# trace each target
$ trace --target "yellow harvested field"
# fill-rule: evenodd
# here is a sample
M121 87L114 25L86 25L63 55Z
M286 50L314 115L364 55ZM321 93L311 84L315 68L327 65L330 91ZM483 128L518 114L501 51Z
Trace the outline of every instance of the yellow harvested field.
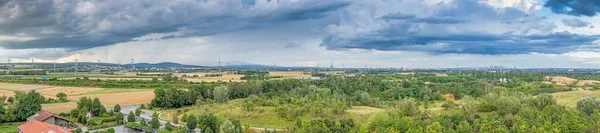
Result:
M77 104L74 102L67 102L65 103L58 103L46 104L42 104L42 109L55 113L69 112L71 110L77 108Z
M6 90L19 91L27 91L43 89L48 88L51 86L37 85L29 85L23 84L5 83L0 83L0 89Z
M81 95L73 96L69 96L68 99L74 101L78 101L82 97L95 98L99 98L99 99L105 107L111 107L117 104L120 104L121 106L125 106L141 104L150 103L153 98L154 98L154 92L152 91L141 91L137 92L129 92L119 93L97 94Z
M50 87L52 88L48 88L36 91L44 95L48 95L53 96L61 92L62 92L70 96L73 95L75 95L87 93L99 90L101 90L101 88L93 88L75 87Z
M117 77L113 78L88 78L91 80L152 80L152 78L120 78ZM75 77L71 77L67 78L60 78L60 80L72 80L77 78Z
M1 90L0 91L0 96L3 96L10 97L14 96L14 92L13 91Z
M269 76L283 76L283 78L297 78L295 79L310 77L312 76L309 74L305 74L304 72L300 71L269 71Z

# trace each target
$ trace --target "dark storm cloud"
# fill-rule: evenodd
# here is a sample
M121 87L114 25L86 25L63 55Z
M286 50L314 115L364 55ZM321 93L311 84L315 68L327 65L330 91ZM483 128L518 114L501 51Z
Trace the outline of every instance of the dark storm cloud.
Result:
M224 0L208 1L168 0L91 0L87 1L77 0L0 0L0 30L0 35L11 36L24 36L36 38L34 40L20 41L6 41L0 42L0 47L12 49L47 48L66 48L72 50L76 50L109 45L121 42L131 41L132 39L154 33L162 33L169 34L158 38L163 38L212 35L252 27L261 27L273 24L327 17L329 13L348 6L349 2L341 0L307 0L295 2L285 1Z
M408 11L419 10L419 8L411 9L413 7L427 8L426 13L406 13L392 12L376 17L384 21L361 21L362 18L342 24L330 26L328 34L323 38L321 45L330 50L363 49L390 51L410 51L425 52L431 54L475 54L488 55L521 54L539 53L550 54L558 54L582 50L592 51L600 50L596 45L600 39L600 35L585 35L566 32L553 32L557 25L544 17L529 13L525 10L509 7L502 8L494 7L484 3L473 0L456 0L432 5L411 5L411 7L402 7ZM422 16L412 14L424 14Z
M563 33L555 33L547 35L487 35L477 34L459 35L431 36L404 34L403 36L385 36L375 35L358 37L350 40L337 38L330 36L324 38L322 45L326 45L328 49L351 49L355 48L362 49L370 49L388 51L398 50L405 51L418 51L436 54L445 54L449 53L466 54L482 54L489 55L512 54L546 53L557 54L578 50L581 48L591 46L592 43L600 38L598 35L579 35L565 32Z
M554 13L562 14L566 14L576 16L596 16L600 11L600 0L549 0L545 3L544 7L550 8Z
M575 28L587 27L591 24L588 22L586 22L581 20L577 18L572 18L574 19L562 19L562 23L568 26Z

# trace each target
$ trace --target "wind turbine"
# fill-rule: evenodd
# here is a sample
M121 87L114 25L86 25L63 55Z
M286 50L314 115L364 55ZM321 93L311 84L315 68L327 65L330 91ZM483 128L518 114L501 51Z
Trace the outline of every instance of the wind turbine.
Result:
M135 66L134 62L134 58L131 58L132 71L136 69Z
M75 60L75 73L77 73L78 69L78 58L76 55Z
M217 61L218 65L218 68L221 69L221 65L222 61L221 63L221 57L219 55L218 59L218 63Z
M11 70L12 66L11 63L11 59L9 55L8 60L8 74L6 75L10 75L11 74Z
M54 71L54 72L58 71L56 69L56 60L55 58L53 62L55 63L53 63Z

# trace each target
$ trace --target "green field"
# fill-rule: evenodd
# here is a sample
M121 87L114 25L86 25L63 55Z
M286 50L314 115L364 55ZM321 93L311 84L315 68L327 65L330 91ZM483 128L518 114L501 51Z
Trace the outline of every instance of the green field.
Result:
M585 97L595 97L600 98L600 91L591 91L579 90L577 91L571 91L563 92L553 93L553 95L559 105L563 105L569 107L574 107L577 105L577 101L578 101Z
M16 133L17 131L17 127L21 124L23 123L1 123L0 126L0 133Z

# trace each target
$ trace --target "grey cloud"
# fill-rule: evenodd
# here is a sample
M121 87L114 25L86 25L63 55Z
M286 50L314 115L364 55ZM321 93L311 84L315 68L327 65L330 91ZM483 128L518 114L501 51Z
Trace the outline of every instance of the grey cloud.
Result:
M564 24L571 27L576 28L587 27L591 24L588 22L586 22L581 20L577 18L572 18L574 19L563 19L561 20L563 24Z
M429 9L421 12L411 13L398 13L398 11L391 11L386 15L379 17L385 21L365 22L362 14L357 15L359 19L345 21L337 25L331 25L327 35L322 38L321 46L331 50L360 49L367 49L389 51L412 51L425 52L431 54L470 54L493 55L538 53L557 54L583 50L590 51L600 50L600 47L594 47L600 39L600 35L585 35L566 32L553 32L557 25L544 17L535 15L528 11L510 7L502 8L494 7L481 2L469 0L455 0L450 2L439 3L434 5L423 4L419 5L413 5L413 9L409 7L404 7L407 11L418 10L422 8ZM411 14L427 14L432 19L425 19L416 15L410 18ZM397 6L389 3L389 1L381 0L392 7ZM410 3L417 3L422 1L406 0ZM407 3L398 2L402 5Z
M371 35L348 39L337 38L332 36L325 37L322 44L331 50L342 49L370 49L388 51L398 50L405 51L417 51L435 54L475 54L490 55L513 54L546 53L558 54L578 50L585 47L595 49L599 48L590 47L595 41L600 39L600 35L581 35L565 32L563 33L556 33L545 35L501 35L467 34L448 35L442 36L411 35L407 34L400 36L389 36Z
M329 0L325 1L317 0L291 1L268 1L269 6L265 3L251 0L226 0L204 1L172 0L146 0L142 1L134 0L91 0L87 1L71 0L64 1L60 0L3 0L0 4L0 16L9 16L0 18L0 35L6 35L13 36L17 34L36 38L35 40L25 41L8 41L0 42L0 47L11 49L50 48L64 48L72 50L77 50L109 45L116 43L130 41L135 38L154 33L170 33L177 32L182 34L178 36L164 36L165 38L176 37L203 36L212 35L255 27L262 27L282 23L327 17L330 13L350 5L347 0Z
M302 46L300 44L296 43L289 43L285 45L284 48L296 48Z

